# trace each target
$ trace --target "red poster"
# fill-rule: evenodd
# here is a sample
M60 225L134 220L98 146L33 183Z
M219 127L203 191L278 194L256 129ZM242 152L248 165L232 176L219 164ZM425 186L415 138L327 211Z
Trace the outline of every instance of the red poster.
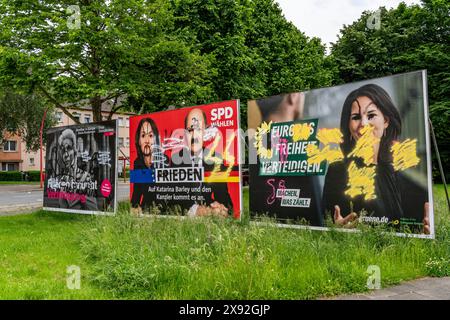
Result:
M163 215L171 213L179 213L190 216L206 216L211 215L240 217L242 205L239 158L240 160L239 131L239 100L234 100L205 105L141 115L130 118L130 169L130 197L133 210L142 213L154 212Z

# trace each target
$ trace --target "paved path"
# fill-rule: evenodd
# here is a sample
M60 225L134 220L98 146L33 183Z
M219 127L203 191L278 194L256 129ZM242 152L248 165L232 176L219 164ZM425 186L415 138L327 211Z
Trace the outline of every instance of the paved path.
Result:
M43 204L43 200L42 189L39 188L39 185L0 185L0 216L5 215L10 215L24 213L28 213L42 208ZM119 182L118 200L121 201L129 198L129 184L127 183Z
M422 278L417 280L406 282L402 284L384 289L376 290L362 294L347 295L334 297L330 299L343 300L450 300L450 277L446 277L442 278Z

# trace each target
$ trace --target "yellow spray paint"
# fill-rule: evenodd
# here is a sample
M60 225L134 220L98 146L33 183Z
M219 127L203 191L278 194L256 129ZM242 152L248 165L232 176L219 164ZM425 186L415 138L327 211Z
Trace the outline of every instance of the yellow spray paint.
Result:
M292 136L293 142L296 142L302 140L306 140L310 137L311 133L311 127L309 124L305 123L303 124L295 124L292 129L293 129L293 138Z
M339 129L321 129L318 131L317 138L318 140L323 143L324 147L320 150L316 145L310 144L306 147L306 151L308 156L308 163L314 164L320 163L325 160L331 163L343 160L344 156L340 148L332 148L331 143L338 144L342 142L342 138L343 136Z
M337 144L339 144L343 142L343 135L340 130L336 128L334 129L328 129L324 128L319 130L317 136L317 138L322 144L327 145L332 143Z
M380 139L375 137L373 134L374 127L369 125L362 128L361 132L362 136L358 139L354 148L352 152L347 156L352 157L359 157L363 159L366 165L372 164L374 161L374 145L379 142Z
M228 166L226 171L221 172L220 169L221 169L222 159L218 157L212 157L220 141L220 136L216 137L216 138L210 151L206 157L205 156L205 161L211 161L215 164L210 176L205 178L205 182L239 182L232 179L234 181L230 181L229 178L231 172L235 161L235 157L230 151L236 136L236 133L233 133L229 139L228 137L228 142L225 149L224 159L228 162Z
M326 146L321 150L316 146L318 145L310 144L306 147L306 151L308 156L308 163L312 164L316 164L320 163L325 160L331 163L343 160L344 158L342 151L339 149L333 148L332 149L330 145Z
M348 170L349 178L347 186L350 187L344 193L348 195L353 198L358 195L364 195L364 200L371 200L376 198L375 191L374 179L376 174L374 166L370 167L366 167L358 168L354 161L352 161L349 166Z
M255 134L255 139L254 144L258 156L263 159L271 159L273 154L272 149L268 149L263 146L263 136L266 134L270 133L270 130L272 125L272 121L268 122L270 123L263 122L260 127L258 127Z
M416 139L412 140L408 139L403 142L394 142L393 147L392 145L391 150L393 157L393 166L395 171L404 170L417 165L420 161L416 154L416 145L417 141Z

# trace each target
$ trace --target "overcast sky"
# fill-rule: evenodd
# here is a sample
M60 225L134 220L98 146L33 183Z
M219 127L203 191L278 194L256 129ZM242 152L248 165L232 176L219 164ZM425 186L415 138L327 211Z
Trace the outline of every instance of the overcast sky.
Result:
M315 36L321 38L323 43L329 45L330 42L336 42L339 31L345 23L347 26L360 17L361 13L366 10L374 11L381 6L388 8L396 7L402 0L276 0L280 5L286 18L290 21L309 37ZM407 4L418 4L421 0L403 0Z

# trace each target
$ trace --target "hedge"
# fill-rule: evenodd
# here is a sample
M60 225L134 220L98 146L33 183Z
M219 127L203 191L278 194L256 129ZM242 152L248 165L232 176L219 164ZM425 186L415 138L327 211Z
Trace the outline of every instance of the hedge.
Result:
M17 171L0 171L0 181L15 181L19 182L24 181L40 181L40 171L36 170L32 170L30 171L23 172Z
M22 173L18 171L0 171L0 181L22 181Z
M27 181L40 181L40 171L38 170L33 170L31 171L27 171L28 177Z

